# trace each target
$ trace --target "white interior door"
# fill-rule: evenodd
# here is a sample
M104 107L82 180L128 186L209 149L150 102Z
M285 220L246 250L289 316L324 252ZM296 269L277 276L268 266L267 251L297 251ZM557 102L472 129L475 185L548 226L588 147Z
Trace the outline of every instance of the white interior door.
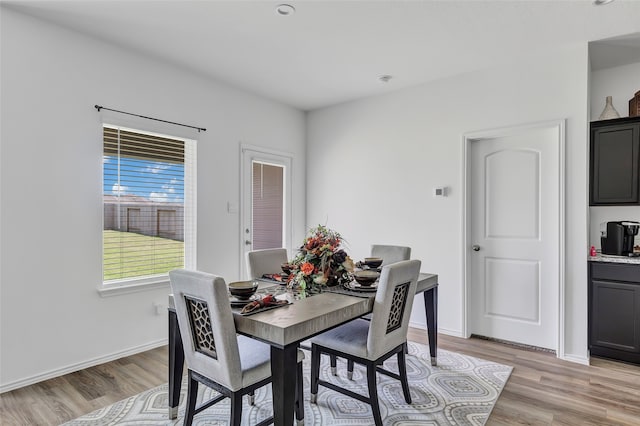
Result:
M240 276L246 276L246 269L245 260L247 251L270 248L291 247L291 168L292 158L288 155L255 147L242 146L242 192L241 247Z
M467 254L467 285L468 333L551 349L558 350L561 231L561 133L557 124L548 126L511 129L508 133L468 140L469 154L469 196Z

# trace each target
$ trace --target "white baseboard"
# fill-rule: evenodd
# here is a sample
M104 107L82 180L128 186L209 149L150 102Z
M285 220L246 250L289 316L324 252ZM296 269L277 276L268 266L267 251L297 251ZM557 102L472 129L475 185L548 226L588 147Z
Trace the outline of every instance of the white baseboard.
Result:
M8 383L0 385L0 394L6 392L43 381L81 370L142 352L166 345L168 342L167 338L125 350L88 360L80 363L67 366L59 369L51 370L47 372Z
M586 357L578 355L568 354L564 354L564 356L558 355L558 358L564 360L584 365L590 365L590 360L588 356ZM463 334L460 330L455 330L439 327L437 333L455 337L467 339L468 337ZM426 325L422 323L414 322L410 322L408 326L419 330L423 330L426 334Z
M459 330L454 330L440 327L439 326L437 331L438 333L461 338L467 338L467 336L463 335L461 331ZM409 326L416 329L427 331L425 323L413 322L410 321Z
M442 334L449 335L449 336L467 339L469 338L463 334L461 330L456 330L441 328L439 328L438 332Z
M426 325L423 323L409 321L409 327L414 328L420 330L424 330L426 333Z
M564 356L558 356L560 359L580 364L585 365L590 365L590 361L589 357L575 355L569 354L564 354Z

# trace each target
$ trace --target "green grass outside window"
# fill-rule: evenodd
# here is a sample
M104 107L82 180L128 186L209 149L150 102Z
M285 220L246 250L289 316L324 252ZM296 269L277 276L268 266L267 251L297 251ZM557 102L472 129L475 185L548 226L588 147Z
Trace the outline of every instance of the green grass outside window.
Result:
M166 238L148 236L130 232L123 232L111 230L103 230L104 281L125 279L152 275L165 274L172 269L184 267L184 242Z

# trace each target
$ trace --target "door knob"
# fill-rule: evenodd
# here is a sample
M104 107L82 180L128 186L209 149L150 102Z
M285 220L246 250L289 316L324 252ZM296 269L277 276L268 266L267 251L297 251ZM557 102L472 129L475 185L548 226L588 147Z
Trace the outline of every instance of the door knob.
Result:
M245 245L250 245L253 243L249 240L245 240Z
M473 251L478 251L480 250L480 246L478 245L473 245L472 248Z

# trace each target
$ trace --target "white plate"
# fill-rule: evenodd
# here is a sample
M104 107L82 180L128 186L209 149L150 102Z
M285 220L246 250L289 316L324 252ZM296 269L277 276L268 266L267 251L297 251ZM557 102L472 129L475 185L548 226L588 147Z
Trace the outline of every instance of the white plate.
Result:
M239 299L234 296L230 296L230 303L232 307L243 307L247 304L259 298L259 295L255 294L253 295L247 299Z

